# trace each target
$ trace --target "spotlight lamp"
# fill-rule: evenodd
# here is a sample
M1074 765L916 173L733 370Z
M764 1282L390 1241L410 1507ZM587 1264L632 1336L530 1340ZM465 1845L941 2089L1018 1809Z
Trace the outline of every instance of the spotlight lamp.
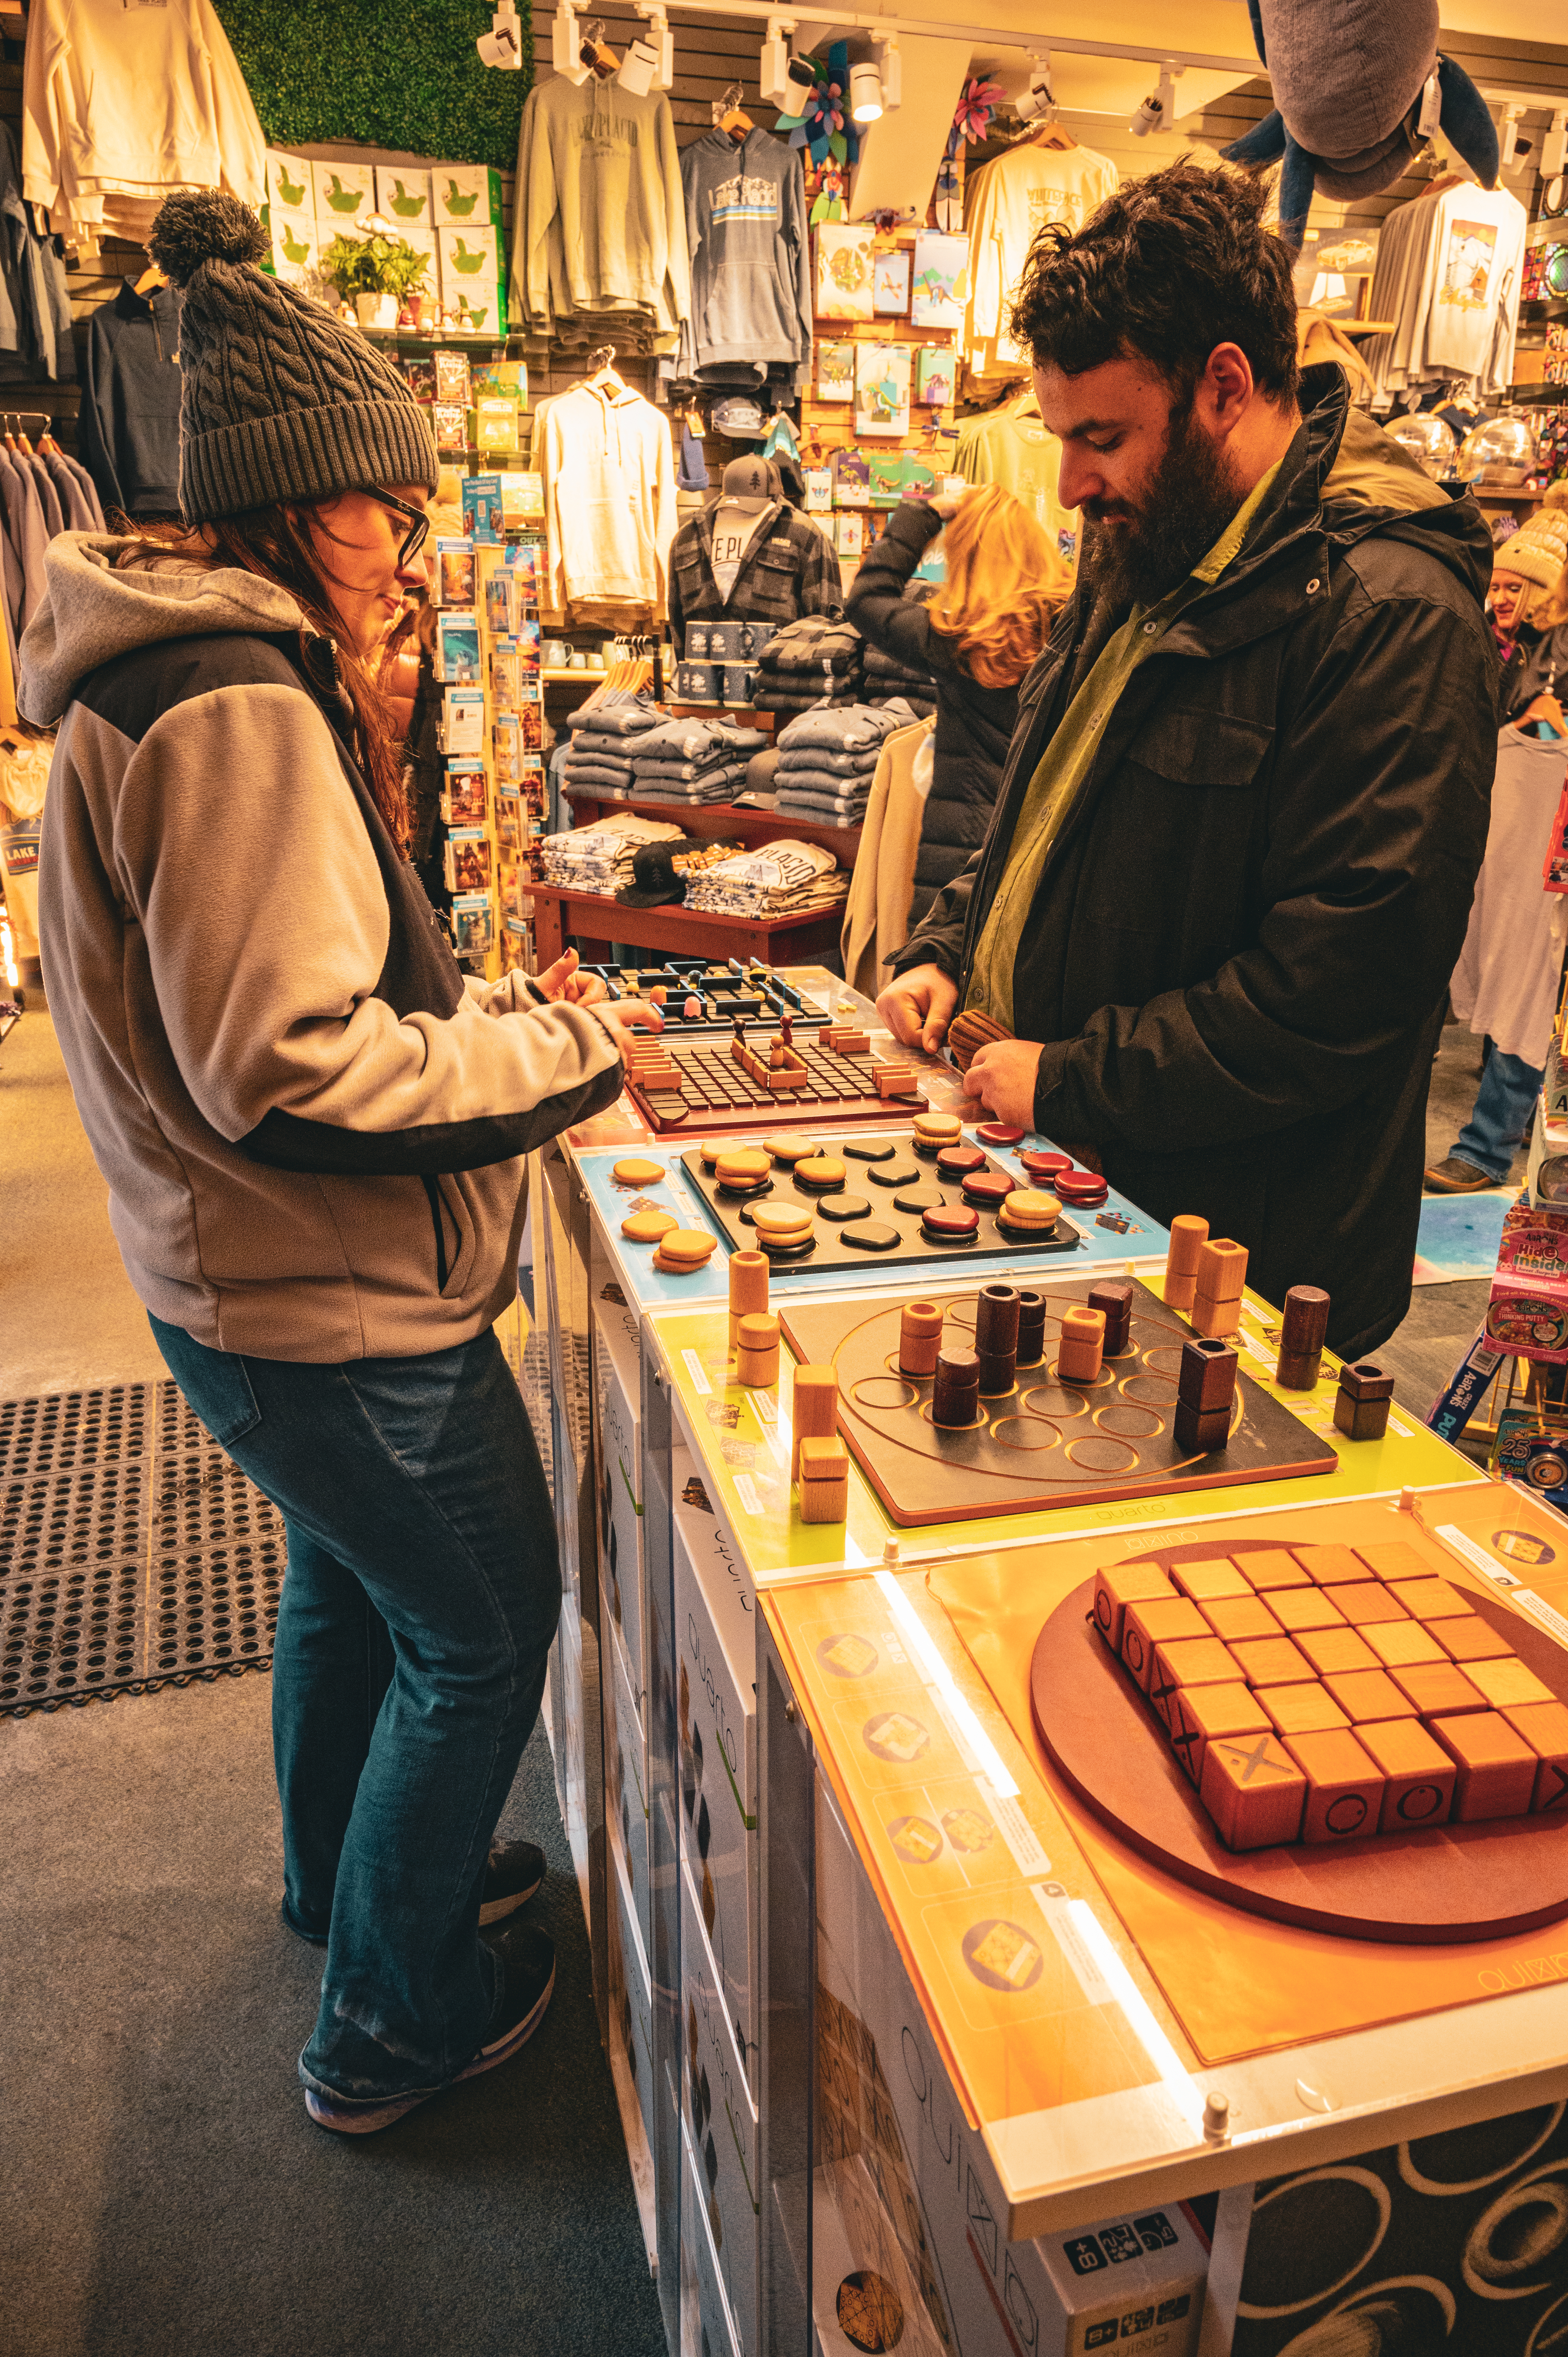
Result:
M791 114L799 110L799 102L808 98L813 82L808 60L791 59L789 37L795 30L795 20L783 16L772 16L768 19L767 37L762 46L759 76L759 92L763 102Z
M881 118L884 112L883 88L876 63L866 60L851 65L849 92L852 119L858 124L867 124Z
M491 32L476 39L476 47L481 60L485 65L507 70L521 70L522 59L520 24L514 0L499 0L493 14Z
M1058 110L1052 85L1049 53L1031 53L1029 85L1015 102L1015 111L1021 120L1047 124L1056 120Z
M1174 81L1185 72L1186 66L1168 60L1162 65L1156 90L1144 99L1129 121L1128 127L1131 134L1142 137L1152 132L1167 132L1174 128L1176 115Z

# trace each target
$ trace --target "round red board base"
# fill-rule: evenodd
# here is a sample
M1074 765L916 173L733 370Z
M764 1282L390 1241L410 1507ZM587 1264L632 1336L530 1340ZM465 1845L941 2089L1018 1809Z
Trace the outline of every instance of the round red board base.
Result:
M1273 1920L1349 1938L1410 1943L1450 1943L1502 1937L1541 1928L1568 1915L1568 1822L1555 1815L1498 1819L1325 1846L1293 1845L1238 1854L1228 1850L1169 1748L1160 1723L1092 1624L1093 1584L1087 1581L1058 1606L1039 1633L1030 1672L1035 1726L1051 1760L1079 1800L1112 1835L1156 1867L1212 1897ZM1568 1699L1568 1657L1547 1637L1484 1596L1474 1598L1477 1611L1505 1632L1521 1658L1563 1698ZM1167 1566L1181 1556L1214 1553L1212 1543L1138 1557Z

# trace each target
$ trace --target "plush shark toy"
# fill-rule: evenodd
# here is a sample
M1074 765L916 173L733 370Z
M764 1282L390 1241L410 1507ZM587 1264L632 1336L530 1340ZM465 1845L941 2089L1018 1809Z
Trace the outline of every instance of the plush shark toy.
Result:
M1271 75L1276 108L1251 132L1221 151L1227 159L1254 169L1283 161L1279 192L1280 232L1289 245L1300 249L1314 189L1334 199L1357 199L1379 193L1402 176L1420 146L1423 93L1434 74L1437 81L1437 128L1485 188L1496 185L1500 156L1495 126L1476 85L1453 59L1438 55L1438 0L1248 0L1257 50Z

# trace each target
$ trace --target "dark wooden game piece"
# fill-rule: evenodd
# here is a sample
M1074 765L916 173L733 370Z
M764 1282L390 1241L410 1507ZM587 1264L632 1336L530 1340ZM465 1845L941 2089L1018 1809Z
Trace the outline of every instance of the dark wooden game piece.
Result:
M1127 1604L1122 1632L1120 1658L1142 1691L1148 1693L1154 1670L1156 1650L1163 1644L1211 1636L1212 1632L1196 1606L1186 1598L1165 1598Z
M894 1196L894 1209L907 1212L918 1213L942 1206L947 1200L940 1189L929 1187L909 1187Z
M1280 1349L1275 1380L1282 1387L1305 1391L1314 1389L1318 1380L1330 1303L1329 1296L1318 1286L1296 1286L1285 1292Z
M1230 1849L1243 1850L1288 1843L1297 1838L1307 1792L1307 1780L1275 1736L1264 1734L1243 1739L1216 1738L1208 1745L1200 1785L1200 1796L1221 1838Z
M1178 1399L1173 1415L1173 1431L1176 1445L1187 1456L1205 1456L1226 1448L1229 1438L1231 1413L1230 1407L1199 1410Z
M729 1347L736 1348L740 1318L749 1314L766 1314L768 1307L768 1265L763 1253L746 1250L731 1255L728 1272Z
M1315 1587L1303 1590L1282 1592L1275 1598L1274 1611L1282 1628L1288 1634L1312 1633L1348 1626L1326 1591Z
M1236 1683L1177 1689L1168 1701L1166 1726L1172 1750L1194 1784L1199 1784L1208 1744L1218 1738L1248 1742L1270 1731L1270 1724L1257 1699L1245 1685Z
M1309 1683L1253 1689L1256 1701L1266 1713L1276 1731L1283 1738L1348 1727L1350 1722L1347 1715L1321 1683Z
M1015 1182L1006 1174L986 1170L966 1177L961 1182L961 1193L965 1201L982 1209L994 1209L1015 1191Z
M931 1408L933 1424L949 1429L972 1426L979 1419L980 1361L975 1351L960 1347L943 1349L939 1354L935 1370Z
M786 1009L780 1012L779 1037L781 1045L787 1049L791 1048L793 1041L793 1017L790 1012Z
M1346 1674L1325 1672L1323 1681L1333 1699L1340 1706L1353 1724L1416 1717L1415 1708L1385 1671L1374 1668ZM1335 1642L1341 1642L1340 1632L1330 1632Z
M1503 1635L1473 1612L1460 1617L1442 1620L1433 1624L1432 1632L1445 1653L1455 1663L1463 1663L1500 1658L1510 1650Z
M867 1174L872 1183L886 1189L893 1189L922 1183L923 1174L916 1165L907 1162L897 1162L890 1165L879 1165L869 1168Z
M791 1480L799 1480L800 1444L806 1437L831 1438L836 1435L839 1397L837 1372L832 1365L804 1364L796 1367L793 1387Z
M839 1226L866 1219L873 1210L869 1199L847 1193L836 1193L823 1198L816 1206L818 1217Z
M1019 1325L1016 1363L1020 1366L1040 1365L1046 1355L1045 1329L1047 1308L1046 1297L1032 1290L1024 1290L1019 1293Z
M1273 1636L1283 1633L1280 1620L1261 1598L1253 1596L1204 1599L1199 1609L1212 1632L1227 1643L1248 1639Z
M1568 1813L1568 1709L1559 1701L1508 1709L1503 1715L1510 1726L1535 1751L1540 1761L1531 1803L1531 1813Z
M975 1134L983 1144L993 1146L1012 1146L1020 1143L1026 1133L1021 1129L1003 1123L988 1123L978 1126Z
M901 1373L917 1376L933 1375L940 1351L944 1315L940 1306L928 1300L907 1303L901 1310L898 1363Z
M1386 1794L1386 1777L1349 1729L1333 1729L1286 1738L1284 1747L1306 1777L1308 1788L1299 1836L1305 1844L1322 1844L1375 1834Z
M1130 1604L1159 1598L1174 1598L1177 1593L1167 1573L1152 1564L1132 1564L1102 1567L1094 1577L1092 1615L1096 1628L1114 1653L1119 1655L1124 1627L1125 1611Z
M988 1167L987 1157L979 1147L958 1144L940 1147L936 1157L937 1168L941 1177L960 1179L972 1173L983 1170Z
M983 1285L977 1297L975 1347L980 1361L980 1391L983 1397L1004 1396L1012 1390L1015 1382L1020 1301L1015 1288L1003 1284Z
M1333 1412L1336 1427L1352 1440L1380 1440L1386 1434L1394 1380L1372 1361L1342 1367Z
M1428 1730L1457 1769L1452 1815L1456 1823L1528 1813L1533 1796L1539 1760L1534 1749L1497 1710L1431 1720Z
M1298 1640L1300 1649L1318 1676L1341 1675L1376 1671L1380 1664L1360 1632L1345 1626L1332 1627L1301 1631ZM1283 1595L1276 1599L1282 1607L1286 1598Z
M1132 1284L1124 1280L1102 1280L1090 1287L1087 1306L1101 1312L1105 1320L1104 1356L1110 1358L1122 1355L1128 1348L1133 1295Z
M894 1250L902 1240L901 1231L889 1223L870 1219L845 1225L841 1231L843 1242L848 1246L869 1252L880 1253Z
M1397 1620L1408 1616L1391 1590L1377 1581L1369 1579L1342 1586L1336 1585L1322 1590L1330 1597L1348 1623L1358 1627L1375 1622Z
M874 1139L845 1141L842 1150L845 1156L868 1163L882 1163L894 1158L901 1150L897 1146Z
M1425 1663L1398 1667L1390 1672L1395 1683L1424 1719L1438 1716L1452 1716L1489 1707L1485 1698L1455 1663L1445 1663L1438 1664Z
M1071 1156L1053 1151L1025 1150L1017 1156L1018 1163L1029 1176L1050 1182L1062 1171L1072 1169Z
M1195 1411L1229 1410L1234 1399L1240 1361L1236 1350L1221 1340L1196 1338L1184 1343L1178 1375L1178 1399Z
M1172 1219L1166 1261L1164 1297L1168 1307L1184 1311L1189 1309L1194 1299L1198 1254L1209 1233L1207 1221L1196 1215L1178 1215Z
M945 1205L940 1210L934 1210L922 1215L921 1225L923 1232L934 1242L946 1243L964 1242L972 1239L978 1231L980 1214L972 1208L961 1205Z
M1180 1590L1199 1604L1216 1600L1243 1598L1251 1593L1247 1575L1227 1556L1209 1559L1184 1559L1175 1566L1174 1577Z
M1057 1174L1053 1183L1053 1190L1064 1203L1090 1209L1106 1200L1109 1193L1109 1184L1102 1175L1084 1170L1069 1169Z

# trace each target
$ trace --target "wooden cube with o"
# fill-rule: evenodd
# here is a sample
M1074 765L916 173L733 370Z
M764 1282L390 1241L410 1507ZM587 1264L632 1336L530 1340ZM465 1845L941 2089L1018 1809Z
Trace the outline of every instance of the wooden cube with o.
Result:
M1383 1833L1415 1831L1448 1821L1455 1788L1454 1760L1414 1717L1358 1725L1355 1735L1387 1780L1378 1829Z
M1274 1734L1262 1734L1249 1738L1211 1740L1206 1749L1199 1794L1222 1840L1232 1849L1244 1850L1293 1842L1298 1836L1308 1787L1305 1776Z
M799 1488L800 1520L806 1523L843 1523L847 1518L848 1492L848 1451L842 1439L807 1436L800 1443Z
M1180 1640L1156 1647L1154 1669L1147 1690L1151 1702L1168 1730L1170 1696L1176 1689L1238 1682L1238 1668L1230 1651L1215 1638Z
M1349 1729L1330 1729L1285 1738L1285 1748L1306 1778L1308 1787L1299 1836L1305 1844L1320 1845L1376 1834L1386 1790L1386 1777Z
M1185 1598L1165 1598L1128 1604L1126 1609L1121 1652L1122 1663L1143 1692L1148 1693L1157 1646L1180 1640L1209 1637L1213 1633L1196 1604Z
M1176 1598L1177 1592L1168 1576L1157 1566L1144 1562L1112 1566L1097 1570L1094 1586L1093 1613L1096 1629L1113 1652L1120 1655L1126 1608L1132 1603Z

